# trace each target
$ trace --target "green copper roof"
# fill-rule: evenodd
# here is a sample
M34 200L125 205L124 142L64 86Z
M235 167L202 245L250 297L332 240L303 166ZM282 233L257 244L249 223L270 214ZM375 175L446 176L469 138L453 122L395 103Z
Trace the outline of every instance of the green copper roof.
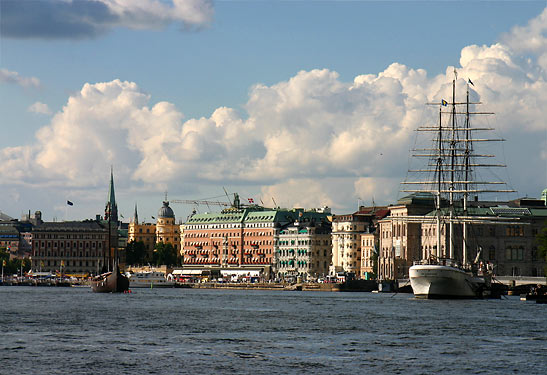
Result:
M288 223L299 219L302 212L302 219L314 219L318 221L326 220L327 214L313 211L278 209L278 210L259 207L252 207L240 209L230 208L222 211L221 213L206 213L193 215L185 224L234 223L239 223L243 222L247 223L274 222Z

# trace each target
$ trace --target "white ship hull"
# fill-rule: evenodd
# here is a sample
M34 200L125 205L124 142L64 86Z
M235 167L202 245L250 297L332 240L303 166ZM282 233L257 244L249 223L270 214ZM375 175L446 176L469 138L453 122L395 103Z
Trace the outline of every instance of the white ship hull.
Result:
M461 269L455 267L439 265L415 265L409 268L409 275L411 284L415 297L431 299L436 298L473 298L482 297L482 293L484 289L485 282L484 278L475 276Z
M149 271L151 272L141 272L129 275L129 288L167 288L175 286L175 282L166 279L163 273L159 272Z

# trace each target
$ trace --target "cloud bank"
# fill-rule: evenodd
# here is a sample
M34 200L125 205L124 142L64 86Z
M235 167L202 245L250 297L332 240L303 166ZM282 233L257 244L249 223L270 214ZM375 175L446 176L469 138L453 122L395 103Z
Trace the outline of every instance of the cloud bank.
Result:
M152 103L152 98L135 83L117 80L84 85L36 136L35 144L0 150L0 177L27 186L66 186L78 188L104 185L104 170L111 164L117 165L117 177L157 189L184 183L200 186L254 185L267 205L272 198L289 197L287 204L305 206L352 207L357 198L365 201L392 202L397 198L398 184L405 177L409 149L417 126L436 120L436 109L426 107L424 103L450 97L454 67L446 67L446 73L430 78L424 70L393 63L382 72L356 76L352 82L343 82L335 71L324 69L301 71L288 79L270 86L258 84L251 88L244 115L228 107L219 107L208 117L185 119L180 109L170 102ZM538 194L545 180L545 123L547 103L547 70L544 64L547 51L544 12L526 27L515 29L504 37L507 42L481 46L473 45L463 48L458 67L458 89L464 89L468 77L474 81L473 96L485 103L483 109L497 113L494 124L511 143L506 150L513 181L518 189L531 188ZM518 38L536 39L524 49Z
M211 22L214 12L211 0L173 0L169 2L154 0L55 0L35 1L1 0L0 7L1 26L0 31L4 37L17 38L64 39L75 39L94 38L103 34L116 27L123 27L133 29L157 29L165 27L170 24L177 24L183 29L196 29L207 25Z

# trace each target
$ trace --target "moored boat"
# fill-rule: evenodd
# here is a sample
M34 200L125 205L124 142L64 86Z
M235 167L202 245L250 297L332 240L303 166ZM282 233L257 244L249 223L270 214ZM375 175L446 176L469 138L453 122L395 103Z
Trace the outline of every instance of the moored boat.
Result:
M431 264L416 264L409 268L409 275L412 288L415 297L432 299L441 298L475 298L484 297L483 293L487 289L487 284L485 278L451 265Z
M175 286L175 282L166 279L164 273L155 271L146 271L142 272L133 273L129 274L129 284L130 288L171 288Z
M109 272L96 276L91 282L91 287L93 292L102 293L123 293L129 289L129 282L128 278L124 275L120 273L118 266L116 266L114 272Z

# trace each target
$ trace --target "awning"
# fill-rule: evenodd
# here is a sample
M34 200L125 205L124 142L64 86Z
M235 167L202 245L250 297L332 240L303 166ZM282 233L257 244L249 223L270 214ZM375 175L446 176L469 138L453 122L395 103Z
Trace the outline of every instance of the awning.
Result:
M200 275L202 274L202 270L183 270L177 269L172 272L173 275Z

